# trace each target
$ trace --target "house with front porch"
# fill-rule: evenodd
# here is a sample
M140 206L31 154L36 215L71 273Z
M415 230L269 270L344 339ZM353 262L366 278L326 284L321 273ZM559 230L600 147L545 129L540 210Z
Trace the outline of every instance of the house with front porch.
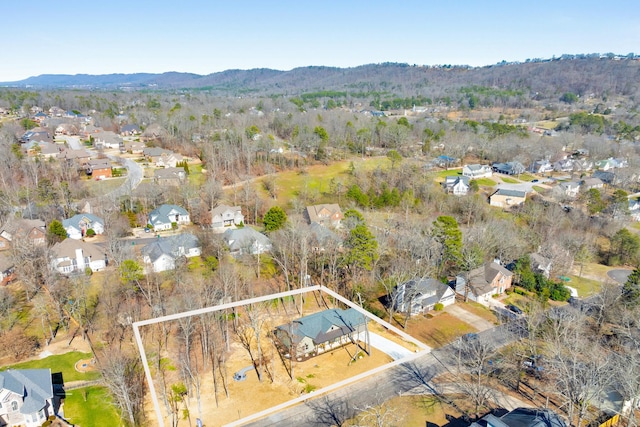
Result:
M149 213L148 218L148 223L154 231L172 230L174 222L177 225L186 225L191 223L189 213L183 208L177 205L163 204Z
M215 229L224 229L228 227L235 227L244 223L244 217L240 206L232 206L221 204L211 210L211 227Z
M491 167L487 165L473 164L469 165L464 165L462 171L462 175L471 179L475 179L487 177L487 178L492 176L493 172Z
M90 268L92 272L100 271L106 268L107 264L107 256L103 247L80 240L67 239L56 244L51 248L52 258L51 264L53 268L62 274L68 275L76 273L80 273L84 274L86 268Z
M452 194L458 196L463 196L467 194L470 188L470 179L465 176L447 176L442 184L444 189L448 194Z
M100 235L104 233L104 220L101 218L95 215L87 213L78 214L68 219L62 221L63 226L67 232L68 238L79 240L86 236L88 230L92 230L96 235Z
M471 300L487 305L491 298L495 295L503 294L506 290L512 286L512 281L513 273L498 263L494 261L470 271L466 274L459 274L456 278L456 293Z
M317 355L351 343L356 343L366 335L368 320L366 316L353 308L345 309L330 309L299 318L289 323L279 326L274 330L274 334L279 344L279 349L286 358L299 358Z
M409 312L413 315L427 312L434 309L435 305L439 303L446 307L447 306L455 303L455 292L447 285L435 279L426 277L418 280L410 280L399 285L393 290L394 295L392 299L395 303L395 309L400 312Z

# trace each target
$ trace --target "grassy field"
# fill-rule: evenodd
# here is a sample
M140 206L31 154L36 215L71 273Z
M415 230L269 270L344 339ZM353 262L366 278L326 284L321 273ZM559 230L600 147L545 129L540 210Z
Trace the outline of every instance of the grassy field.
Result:
M462 169L450 169L448 170L444 170L434 173L434 180L438 182L444 182L447 176L461 176L462 174Z
M535 179L536 179L536 177L528 173L522 173L524 174L520 174L518 177L521 181L525 181L529 182Z
M333 163L329 165L314 165L307 167L302 171L287 171L279 173L275 179L276 187L278 188L276 205L283 206L289 203L294 197L302 192L316 193L319 197L319 203L322 203L322 195L327 194L332 192L331 185L331 180L339 180L346 184L350 178L349 171L352 162L355 170L371 171L379 167L386 168L390 168L391 162L385 157L375 157L371 158L347 160ZM266 177L257 181L258 189L264 193L264 184Z
M534 190L539 193L543 193L549 190L545 188L538 186L534 185L532 186L533 190Z
M424 316L418 316L414 317L410 320L405 332L424 343L432 347L440 347L449 343L464 334L477 331L476 329L446 312L441 312L431 319Z
M597 280L589 279L583 277L573 276L568 276L571 280L565 285L575 288L578 292L578 297L584 297L592 295L598 292L602 286L602 282Z
M516 179L507 177L501 177L501 178L504 183L515 184L519 183L521 182Z
M487 307L481 304L471 301L466 302L456 303L456 305L484 319L492 323L497 324L498 320L494 312Z
M85 381L99 379L101 375L97 372L91 372L83 373L76 371L74 366L77 361L84 359L88 359L92 357L91 353L73 352L51 356L41 359L24 362L4 367L3 370L11 368L14 369L39 369L50 368L52 373L62 372L64 382L77 381Z
M120 417L111 403L111 399L106 388L97 386L93 386L73 390L67 393L64 405L64 412L66 419L76 425L84 427L119 426L123 425Z
M480 178L475 180L478 184L479 186L483 186L492 187L496 185L496 181L493 180L485 177L486 178Z
M88 190L93 197L97 197L108 193L114 190L122 185L126 179L126 177L119 178L112 178L105 180L89 180L83 181L87 187Z

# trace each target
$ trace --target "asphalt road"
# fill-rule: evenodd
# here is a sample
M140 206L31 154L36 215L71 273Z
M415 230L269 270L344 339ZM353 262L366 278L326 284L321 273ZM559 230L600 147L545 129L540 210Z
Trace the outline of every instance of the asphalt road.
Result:
M607 276L618 283L623 284L626 282L629 276L633 270L621 269L614 269L616 270L611 270L607 272Z
M345 420L351 418L364 409L370 406L376 406L393 397L406 394L419 394L438 393L437 387L430 380L454 368L452 364L458 350L457 341L446 346L422 355L414 359L322 396L315 397L311 395L309 400L260 419L260 420L242 425L256 427L270 426L297 427L314 427L340 424ZM478 339L483 340L496 349L514 340L517 336L513 331L515 323L503 325L478 333Z

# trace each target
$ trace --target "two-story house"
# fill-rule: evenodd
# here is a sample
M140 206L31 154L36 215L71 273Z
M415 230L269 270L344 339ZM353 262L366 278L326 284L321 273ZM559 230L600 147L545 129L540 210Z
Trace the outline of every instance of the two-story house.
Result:
M223 229L229 227L234 227L244 223L244 218L240 206L230 206L221 204L211 210L211 227L215 229Z
M461 274L456 277L456 292L464 297L486 305L493 295L499 295L512 286L512 281L513 273L496 262L490 262L465 274Z
M190 224L190 215L185 209L177 205L163 204L149 213L148 219L148 223L154 231L171 230L174 223L178 225L183 225Z

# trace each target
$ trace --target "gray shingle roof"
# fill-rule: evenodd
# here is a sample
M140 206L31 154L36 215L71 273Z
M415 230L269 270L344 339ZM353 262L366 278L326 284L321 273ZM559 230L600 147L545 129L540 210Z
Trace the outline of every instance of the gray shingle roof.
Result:
M181 250L182 248L185 252L200 246L197 237L189 233L185 233L177 235L164 237L144 246L141 250L141 254L148 256L152 263L158 259L163 255L168 255L175 258L181 255Z
M23 405L20 409L21 414L31 414L36 413L46 406L47 400L53 398L53 389L50 369L35 369L13 370L11 369L0 373L0 389L6 389L14 393L24 397Z
M316 345L347 334L354 331L360 326L366 323L367 318L356 310L352 308L346 310L336 309L329 309L300 318L290 323L276 327L288 333L296 344L306 337L310 337ZM332 330L332 326L338 327Z

